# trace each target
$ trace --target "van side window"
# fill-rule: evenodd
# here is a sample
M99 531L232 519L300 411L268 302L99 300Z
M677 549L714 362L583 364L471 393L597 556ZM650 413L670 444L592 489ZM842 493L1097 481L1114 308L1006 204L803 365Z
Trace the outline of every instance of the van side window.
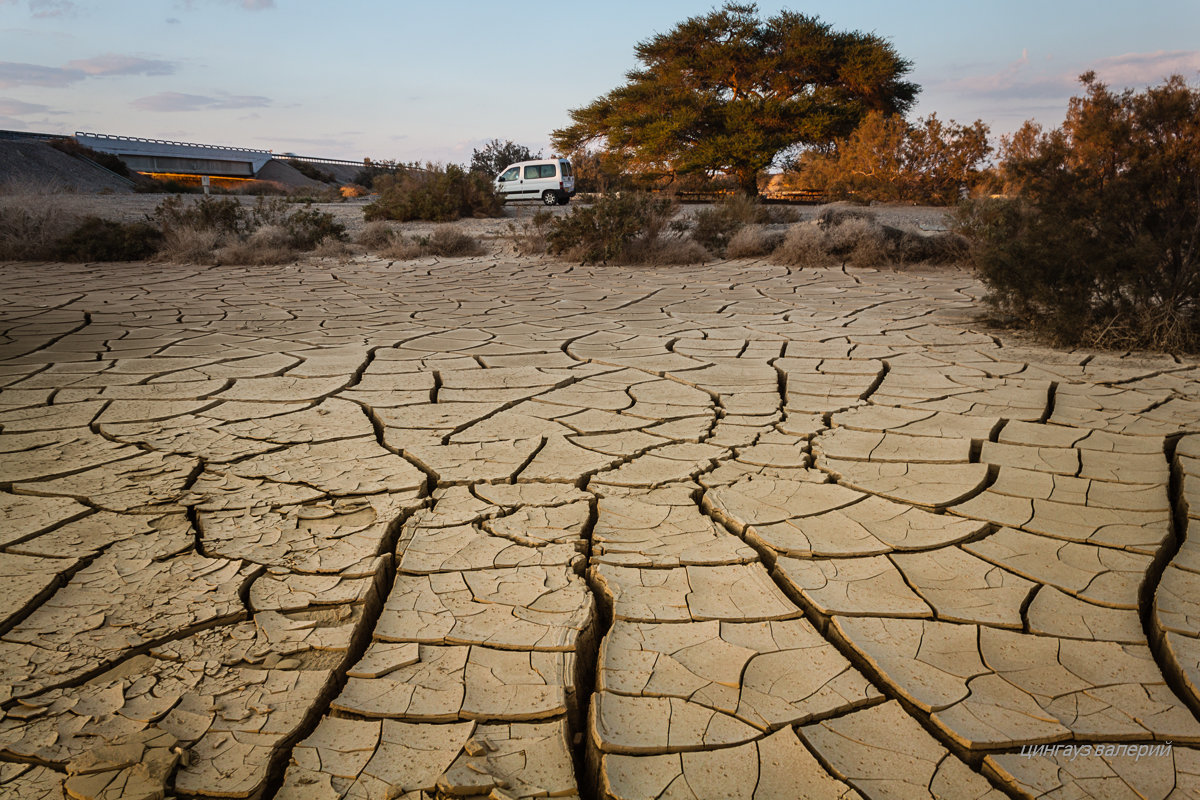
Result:
M540 177L540 172L539 165L528 165L524 167L524 180L536 179Z
M557 173L556 168L554 164L544 164L540 165L541 177L544 178L551 178L556 177Z
M518 179L519 167L512 167L504 172L500 177L499 180L504 181L510 181Z

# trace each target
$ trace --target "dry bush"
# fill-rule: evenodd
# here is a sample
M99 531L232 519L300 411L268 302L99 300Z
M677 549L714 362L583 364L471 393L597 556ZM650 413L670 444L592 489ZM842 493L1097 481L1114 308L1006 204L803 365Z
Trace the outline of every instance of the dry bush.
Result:
M476 239L451 225L440 225L429 236L416 236L410 239L398 235L391 244L381 250L380 255L393 260L409 260L429 256L452 257L464 257L480 255L486 251L483 245Z
M670 237L661 237L648 241L638 241L633 243L627 253L628 263L649 266L669 266L701 264L713 260L712 255L698 243L690 239Z
M287 263L295 260L297 254L291 245L292 239L288 229L281 225L265 225L257 230L244 240L235 241L217 250L216 256L220 263L257 266Z
M738 193L727 197L711 208L700 210L695 216L692 238L707 249L719 253L725 253L729 244L739 231L748 225L766 225L795 223L799 217L798 212L791 207L763 204L757 198Z
M768 231L763 225L748 225L737 231L729 241L725 254L727 258L735 259L740 258L756 258L768 255L782 243L784 237L784 233Z
M345 260L349 257L355 254L355 249L344 241L331 237L327 237L318 244L312 252L312 255L323 258L332 258L340 260Z
M399 221L420 220L447 222L462 218L503 217L503 203L489 176L474 172L470 173L453 164L442 166L429 163L422 171L415 168L389 175L380 175L375 180L375 187L379 192L379 199L363 208L366 220L390 219Z
M1006 147L1001 172L1018 198L972 202L960 208L959 228L972 239L972 259L988 289L987 301L1002 321L1025 326L1062 345L1160 349L1175 352L1200 350L1200 91L1178 75L1143 91L1112 91L1090 72L1080 77L1086 92L1072 99L1063 126L1045 133L1031 123Z
M521 255L538 255L545 254L548 250L547 234L554 215L550 211L540 210L534 214L532 218L524 222L519 228L510 222L504 238L510 242L517 253Z
M898 240L899 231L882 226L873 218L848 218L839 224L821 227L825 238L823 244L828 252L843 263L848 263L858 267L880 267L892 263L891 252L891 240Z
M381 250L394 244L399 237L399 233L385 221L375 221L367 223L356 239L357 243L371 251Z
M80 219L76 216L65 212L50 199L35 197L23 197L19 205L0 205L0 260L53 260L59 242L78 226Z
M826 248L824 242L825 236L816 223L807 222L794 225L789 228L780 244L771 254L771 261L783 265L806 267L820 267L835 266L839 263Z
M211 265L217 262L215 252L221 240L221 235L215 230L184 225L176 225L164 232L164 241L159 253L160 257L171 262L186 264Z
M898 247L898 262L905 264L917 264L944 265L965 263L969 256L970 247L969 242L964 236L951 232L938 232L927 234L905 231L901 236Z
M854 209L836 208L822 211L815 223L802 223L791 227L783 241L772 253L771 260L777 263L796 266L825 266L848 265L859 267L881 267L923 263L941 265L964 262L968 254L968 241L956 233L944 232L928 234L906 231L880 224L872 213Z
M164 238L159 229L145 222L119 222L91 216L82 221L77 227L58 242L55 248L58 259L73 262L112 261L136 261L148 259L157 252Z
M672 222L677 207L670 199L656 198L644 193L631 192L600 197L591 207L575 207L567 215L555 217L550 223L546 236L548 252L585 263L653 264L658 263L698 263L711 258L703 247L685 247L681 236L687 227Z

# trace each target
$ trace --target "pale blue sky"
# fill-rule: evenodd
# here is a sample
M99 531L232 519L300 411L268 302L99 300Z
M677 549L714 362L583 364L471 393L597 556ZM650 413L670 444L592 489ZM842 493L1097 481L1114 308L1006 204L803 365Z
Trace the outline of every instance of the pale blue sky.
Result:
M262 148L339 158L466 161L473 149L489 138L512 139L535 148L547 148L550 130L568 124L568 109L579 107L620 84L634 63L634 43L712 8L715 3L674 0L443 2L398 2L290 0L0 0L0 128L61 132L86 131ZM1031 116L1051 125L1060 123L1077 74L1091 68L1112 85L1142 88L1176 71L1200 85L1200 0L1144 0L1140 2L993 0L818 0L758 4L764 16L785 8L819 16L836 28L875 31L915 65L910 77L923 87L916 113L967 122L982 118L998 136Z

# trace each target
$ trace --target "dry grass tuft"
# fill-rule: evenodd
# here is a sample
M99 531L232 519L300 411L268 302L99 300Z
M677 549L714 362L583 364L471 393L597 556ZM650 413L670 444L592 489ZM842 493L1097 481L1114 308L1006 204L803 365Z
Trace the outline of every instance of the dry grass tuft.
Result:
M287 263L296 260L297 254L291 245L292 238L288 230L281 225L265 225L243 240L235 241L217 250L216 257L220 263L259 266Z
M415 236L411 240L399 235L388 245L378 250L381 256L394 260L410 260L428 256L451 257L465 257L481 255L487 251L481 242L452 225L439 225L429 236Z
M660 237L651 240L637 241L631 244L626 253L627 263L648 266L669 266L702 264L713 260L712 255L703 247L695 241L689 239Z
M748 258L758 258L768 255L780 245L785 237L783 233L769 231L762 225L747 225L736 232L729 241L726 250L726 257L731 259Z
M211 265L217 263L216 251L221 239L221 234L212 229L180 225L168 229L164 235L164 243L159 255L167 261L184 264Z
M54 258L59 242L76 229L82 220L76 215L64 212L52 198L29 196L22 198L20 204L6 204L0 207L0 260L50 260Z
M515 224L509 222L507 234L503 237L511 243L516 253L520 255L542 255L548 252L549 245L547 237L554 216L550 211L540 210L518 228Z

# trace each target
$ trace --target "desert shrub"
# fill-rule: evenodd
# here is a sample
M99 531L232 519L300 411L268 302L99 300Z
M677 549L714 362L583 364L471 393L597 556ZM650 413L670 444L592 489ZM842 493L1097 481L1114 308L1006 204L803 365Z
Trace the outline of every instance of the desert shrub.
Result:
M132 174L124 161L114 154L101 152L88 147L72 137L66 137L51 140L47 143L56 149L69 155L89 160L120 176L127 178L132 178Z
M164 241L159 253L160 257L172 262L186 264L211 264L217 262L215 252L221 242L221 236L214 230L197 228L185 225L176 225L164 231Z
M711 208L701 209L695 216L694 227L691 234L694 240L712 252L725 253L728 246L739 230L748 225L790 224L799 218L795 209L764 204L756 198L741 194L734 194L726 197Z
M966 263L969 259L970 247L967 238L955 232L942 231L926 234L904 231L899 238L896 261L905 264L919 264L942 265Z
M253 205L245 205L234 198L203 197L189 204L180 197L168 197L158 206L152 217L161 227L164 238L163 255L171 259L191 263L211 263L214 258L221 261L254 264L284 263L295 258L295 252L312 250L325 240L341 241L345 239L345 226L335 220L332 214L315 210L308 204L299 210L285 198L259 196ZM213 256L214 248L222 251Z
M293 158L285 160L287 164L309 179L324 183L336 183L336 178L331 172L321 169L313 163Z
M1010 200L982 201L966 205L960 213L960 228L972 241L972 258L988 290L987 303L1007 320L1040 331L1058 343L1193 350L1200 345L1200 93L1178 76L1140 92L1114 93L1089 73L1081 77L1086 93L1071 100L1064 125L1048 133L1031 135L1009 158L1001 170L1020 196Z
M627 263L651 266L669 266L699 264L712 260L711 254L703 247L692 239L670 236L635 240L629 248L627 255Z
M782 241L772 254L772 262L795 266L819 266L852 265L858 267L878 267L908 263L903 254L904 231L888 226L882 225L873 214L853 209L835 208L823 211L814 222L800 223L791 227ZM914 255L921 255L910 244L910 252Z
M987 126L979 120L968 127L952 121L944 123L933 114L910 125L900 116L873 112L865 117L858 128L829 151L812 151L803 155L797 165L806 187L820 190L836 198L942 204L956 204L962 187L973 188L985 178L984 165L991 151Z
M821 226L824 237L824 245L830 254L843 263L848 263L860 267L878 267L891 263L891 253L893 246L898 243L900 231L884 226L873 218L848 218L838 224Z
M176 228L188 228L213 232L221 236L240 238L249 234L257 225L252 211L236 199L206 196L189 203L179 196L172 196L163 200L151 215L166 235Z
M771 254L771 262L791 266L812 267L834 266L839 263L824 246L824 235L815 222L794 224L787 231L783 240Z
M505 237L512 245L515 251L521 255L537 255L544 254L548 251L549 245L547 237L554 216L549 210L539 210L528 220L522 223L520 227L510 222Z
M443 166L430 164L423 170L413 170L375 179L380 198L364 208L366 220L392 219L400 221L419 220L447 222L466 217L503 217L503 206L490 177L481 173L471 173L454 164Z
M312 251L312 255L323 258L335 258L341 260L345 260L349 257L355 254L355 249L344 240L331 238L326 238L319 243Z
M43 197L22 198L21 204L0 206L0 260L49 260L55 258L56 245L80 222L77 217L65 213L52 202L46 202Z
M772 260L778 263L799 266L829 266L848 263L861 267L875 267L890 263L890 243L899 241L899 231L882 226L873 215L857 212L847 213L840 210L834 213L825 212L814 222L802 223L792 226L777 249L772 254Z
M298 210L284 198L259 196L253 206L247 206L233 198L205 197L189 204L178 197L166 198L153 213L165 233L176 227L187 227L200 230L210 230L225 238L245 239L266 225L284 229L289 237L289 246L301 250L310 249L325 238L344 239L345 227L330 214L312 209L310 203Z
M296 250L292 245L292 234L284 225L267 224L258 228L244 239L236 240L218 249L215 257L220 263L256 266L288 263L296 258Z
M344 241L346 237L346 227L335 220L332 214L316 210L306 205L304 208L294 211L282 218L281 224L288 236L290 246L300 250L311 250L324 241Z
M391 160L372 161L371 159L365 159L363 168L357 172L352 183L373 190L376 179L385 176L393 176L401 172L410 169L407 165Z
M374 221L367 224L357 237L356 242L371 251L379 250L390 245L395 242L399 235L389 224L383 221Z
M73 230L59 241L55 248L57 257L65 261L81 262L90 261L131 261L148 259L158 251L163 239L161 231L156 227L144 222L123 223L92 216L85 219Z
M415 236L410 239L398 235L380 251L380 255L394 260L408 260L428 256L455 257L464 257L482 254L485 250L479 241L451 225L439 225L428 236Z
M644 193L623 193L619 195L605 195L590 206L573 208L570 213L554 218L546 235L549 253L568 257L583 263L650 263L653 253L667 249L666 232L678 240L681 230L670 227L676 206L670 199L652 197Z
M784 237L784 233L768 231L764 226L753 224L741 228L731 237L725 250L725 256L732 259L743 258L755 258L765 256L775 250L781 243Z

